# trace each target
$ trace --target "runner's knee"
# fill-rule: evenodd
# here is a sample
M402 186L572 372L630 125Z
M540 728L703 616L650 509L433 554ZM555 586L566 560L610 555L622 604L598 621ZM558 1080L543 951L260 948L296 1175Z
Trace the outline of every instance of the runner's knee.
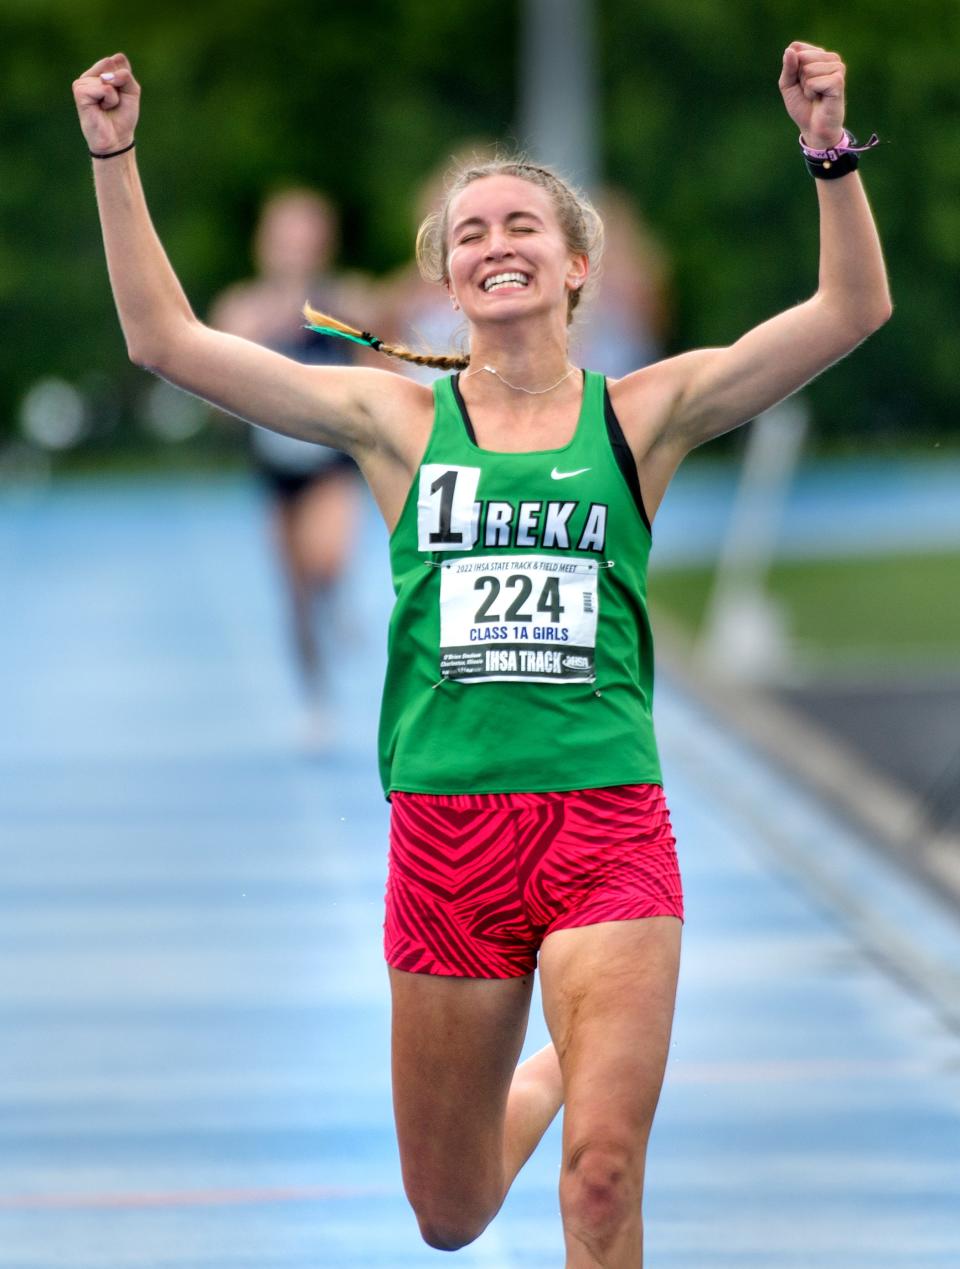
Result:
M440 1203L412 1203L423 1240L431 1247L438 1250L455 1251L473 1242L485 1229L496 1212L496 1208L476 1208Z
M406 1193L417 1220L423 1240L434 1249L455 1251L474 1241L484 1230L499 1208L503 1195L491 1186L458 1186L447 1179L435 1183L414 1181L409 1175L405 1179Z
M643 1154L636 1144L612 1135L586 1140L572 1149L565 1160L561 1181L561 1202L564 1224L579 1240L596 1253L614 1243L629 1223L639 1219L642 1200Z

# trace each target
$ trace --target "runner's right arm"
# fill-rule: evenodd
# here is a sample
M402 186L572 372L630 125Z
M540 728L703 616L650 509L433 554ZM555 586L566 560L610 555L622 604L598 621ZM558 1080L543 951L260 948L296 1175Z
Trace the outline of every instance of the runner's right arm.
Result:
M385 434L405 380L387 371L363 368L305 366L256 344L210 328L196 318L152 224L137 171L134 148L113 158L93 160L95 187L112 290L130 359L171 382L246 420L306 440L328 444L355 454L374 449L390 438ZM123 53L96 61L72 86L81 124L90 151L104 155L131 144L139 112L140 88Z

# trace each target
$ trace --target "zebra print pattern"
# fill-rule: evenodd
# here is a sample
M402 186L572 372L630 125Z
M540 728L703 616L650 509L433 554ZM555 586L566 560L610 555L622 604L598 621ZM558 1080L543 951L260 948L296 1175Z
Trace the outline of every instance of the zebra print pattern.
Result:
M660 785L633 785L570 792L459 795L455 796L393 792L384 936L387 964L408 972L483 978L510 978L533 972L540 943L551 931L610 921L669 915L683 919L682 887L668 811Z

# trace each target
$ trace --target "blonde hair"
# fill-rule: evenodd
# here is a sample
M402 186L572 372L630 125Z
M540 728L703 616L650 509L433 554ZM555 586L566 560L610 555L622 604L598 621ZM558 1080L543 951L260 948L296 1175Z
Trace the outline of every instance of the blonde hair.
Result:
M308 327L318 333L347 339L372 348L387 355L413 364L446 370L464 370L469 364L469 355L461 353L438 354L429 352L419 353L400 344L388 344L369 332L359 330L313 308L310 304L306 303L303 308Z
M549 168L531 163L521 156L478 161L472 160L454 168L447 182L441 205L424 219L419 228L416 241L416 257L420 273L426 281L442 284L447 280L449 209L455 197L475 181L497 175L515 176L541 188L549 195L568 250L573 255L585 255L589 263L589 276L594 277L598 269L603 247L603 227L601 218L589 199ZM462 370L470 364L469 353L418 353L400 344L386 344L368 332L361 332L313 309L308 304L303 308L309 324L323 333L339 335L375 348L385 354L414 364L447 370ZM571 322L583 292L579 287L568 292L567 323Z

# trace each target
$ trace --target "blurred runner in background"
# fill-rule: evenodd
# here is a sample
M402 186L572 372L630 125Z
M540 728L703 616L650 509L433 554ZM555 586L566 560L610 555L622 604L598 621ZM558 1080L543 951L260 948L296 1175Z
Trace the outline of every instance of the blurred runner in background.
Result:
M307 706L304 741L310 748L324 748L330 741L329 694L324 646L330 636L332 593L347 566L361 508L361 485L354 461L343 452L254 426L250 428L250 451L257 474L270 502L274 533L288 599L297 664ZM307 296L354 315L363 305L361 281L335 275L332 269L338 246L338 216L329 199L308 188L287 188L267 198L252 243L256 275L227 289L214 303L210 317L212 326L267 346L307 364L344 365L357 360L350 345L306 330L299 312Z

